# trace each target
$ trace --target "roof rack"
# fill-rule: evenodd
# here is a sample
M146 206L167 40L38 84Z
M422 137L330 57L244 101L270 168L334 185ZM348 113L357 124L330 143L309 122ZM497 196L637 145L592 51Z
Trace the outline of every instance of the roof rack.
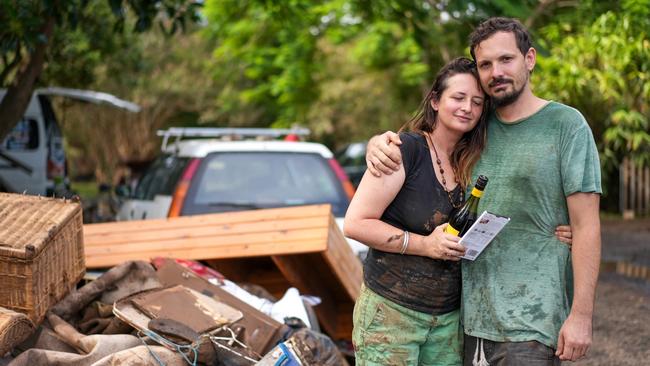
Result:
M182 138L189 137L231 137L236 139L251 138L276 138L289 135L306 136L310 135L310 130L303 127L296 127L288 129L262 128L207 128L193 127L183 128L173 127L166 130L157 130L157 136L163 136L161 148L163 151L167 149L170 137L175 137L174 143L178 143Z

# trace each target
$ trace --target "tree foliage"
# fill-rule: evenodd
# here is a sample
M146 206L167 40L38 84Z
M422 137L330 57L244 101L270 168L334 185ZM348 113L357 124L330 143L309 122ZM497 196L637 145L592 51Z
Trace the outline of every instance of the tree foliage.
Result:
M206 34L215 45L213 56L212 75L222 86L216 101L222 116L217 123L227 124L265 126L269 125L286 126L296 123L311 126L318 138L333 141L354 138L365 138L382 128L395 128L403 123L417 106L420 98L440 66L452 58L465 53L467 36L479 19L492 15L526 16L540 5L535 1L425 1L297 0L280 2L212 0L205 3Z
M169 37L155 31L136 37L130 46L138 56L124 58L121 52L105 59L105 63L94 70L93 82L84 86L92 89L106 91L137 103L143 108L139 113L124 112L113 108L76 103L57 97L55 106L65 133L68 156L76 163L70 165L73 175L93 173L100 182L115 183L123 176L129 173L125 167L126 163L146 162L158 153L160 141L155 131L170 126L193 126L203 118L211 118L215 86L212 78L205 76L206 65L212 50L199 33L189 28L187 32Z
M88 8L99 9L97 1L91 2L85 0L47 1L33 0L18 1L10 0L0 0L0 24L4 24L0 31L0 83L4 86L8 86L7 92L0 104L0 141L9 132L23 115L35 86L47 61L70 55L78 55L82 57L69 60L79 63L80 68L75 67L69 68L72 72L92 69L92 65L102 61L99 53L92 51L119 51L115 44L111 44L113 33L121 33L130 10L135 14L134 31L141 32L149 29L156 23L166 32L172 34L177 30L185 28L187 23L199 21L198 9L201 5L199 1L184 0L106 0L110 10L106 17L99 17L97 13L87 11ZM52 47L57 37L60 41L73 39L71 44L82 47L75 49L63 44L59 47ZM82 75L73 79L84 79ZM100 47L94 45L97 40Z
M650 164L650 0L624 0L616 8L610 9L589 22L575 25L565 21L550 25L543 29L548 56L539 58L540 72L537 76L537 84L541 93L548 98L559 100L576 107L586 116L600 145L604 164L607 169L617 167L623 157L628 156L640 163Z

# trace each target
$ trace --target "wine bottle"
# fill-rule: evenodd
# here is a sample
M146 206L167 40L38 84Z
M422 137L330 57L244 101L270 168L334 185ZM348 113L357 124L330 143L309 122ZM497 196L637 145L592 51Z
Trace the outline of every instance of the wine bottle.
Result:
M487 184L488 180L486 176L481 175L480 174L468 200L459 208L451 213L448 226L446 227L445 232L456 236L462 236L473 224L477 217L477 210L479 201Z

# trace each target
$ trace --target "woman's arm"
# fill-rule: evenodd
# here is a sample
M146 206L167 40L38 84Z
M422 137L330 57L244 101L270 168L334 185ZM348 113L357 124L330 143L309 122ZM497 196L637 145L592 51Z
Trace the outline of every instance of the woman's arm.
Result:
M380 220L383 213L403 186L405 179L405 171L402 163L394 174L377 177L366 171L347 211L344 224L344 232L346 236L359 241L375 249L387 252L399 253L404 242L404 231L399 229ZM404 254L426 256L437 259L458 260L464 253L464 248L457 242L460 238L444 233L445 224L437 227L431 235L425 236L410 233L407 247Z

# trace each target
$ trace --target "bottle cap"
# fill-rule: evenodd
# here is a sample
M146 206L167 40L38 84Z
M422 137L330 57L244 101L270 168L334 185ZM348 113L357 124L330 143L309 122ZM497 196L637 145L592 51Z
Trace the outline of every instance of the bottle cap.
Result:
M480 190L484 190L488 182L488 178L487 177L483 175L479 175L477 181L475 185L476 188Z

